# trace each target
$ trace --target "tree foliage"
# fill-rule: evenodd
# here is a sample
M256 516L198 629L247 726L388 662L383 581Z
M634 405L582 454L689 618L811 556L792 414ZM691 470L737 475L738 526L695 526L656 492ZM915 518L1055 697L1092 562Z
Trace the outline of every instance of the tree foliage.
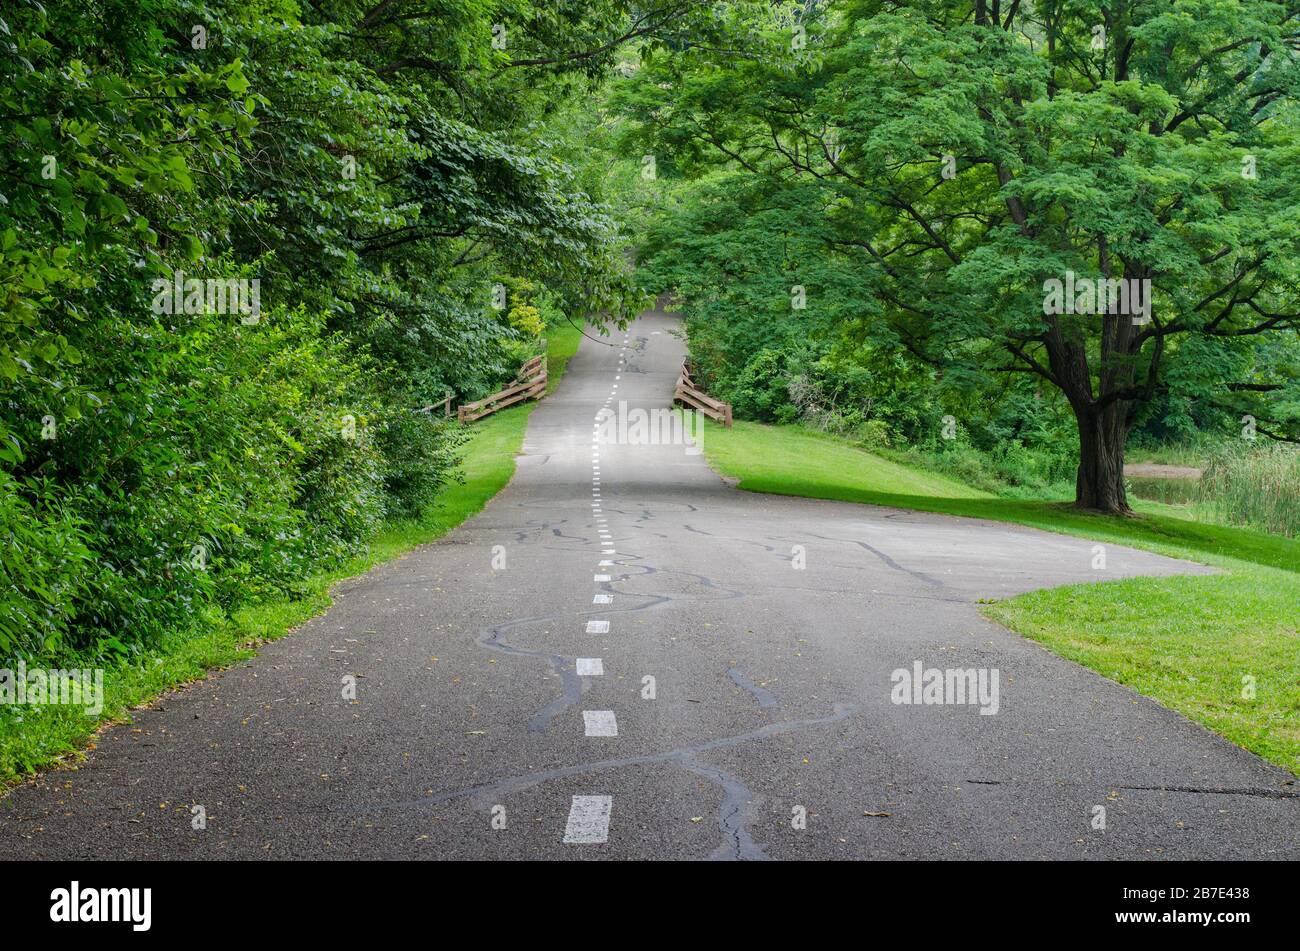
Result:
M1300 439L1298 248L1300 176L1300 20L1294 8L1267 0L1191 0L1181 3L951 0L847 0L814 4L731 4L721 9L712 34L665 54L656 51L615 98L631 125L628 145L689 176L737 175L731 193L761 204L760 216L785 206L778 232L801 247L754 266L754 241L774 242L764 225L734 217L729 231L711 233L714 253L728 235L745 248L733 259L744 285L717 294L759 298L774 312L796 283L807 287L807 311L786 311L782 322L858 344L890 361L900 352L948 379L995 392L998 376L1023 375L1059 394L1073 414L1080 443L1076 502L1087 507L1126 512L1121 455L1130 432L1154 411L1196 404L1252 417L1263 436ZM1045 314L1046 282L1069 273L1091 280L1149 281L1153 295L1149 321L1128 313ZM693 234L667 239L674 260L691 268ZM738 328L753 321L753 309L733 319Z
M557 157L555 110L589 90L628 32L672 22L674 7L469 0L337 0L308 4L292 0L16 0L0 13L0 470L0 656L130 656L167 635L202 627L242 601L295 590L297 580L358 550L384 518L420 516L452 473L461 436L456 427L414 410L451 392L473 399L510 377L541 318L618 307L629 289L613 221L575 166ZM159 313L154 280L257 281L260 313L233 313L212 302ZM528 287L532 322L491 307L494 282Z

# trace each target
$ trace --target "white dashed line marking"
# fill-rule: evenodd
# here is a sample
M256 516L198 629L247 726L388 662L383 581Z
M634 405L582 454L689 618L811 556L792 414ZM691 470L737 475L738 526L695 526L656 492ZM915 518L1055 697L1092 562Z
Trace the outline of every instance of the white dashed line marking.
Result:
M601 658L576 658L576 673L580 676L603 676L604 672L603 667L603 663Z
M568 817L563 841L567 844L600 844L607 842L612 804L612 797L607 795L594 795L576 796L572 797L571 810Z
M607 574L595 574L594 577L594 582L599 583L609 582L611 580L611 576Z
M588 620L586 627L586 632L590 634L609 633L609 620Z
M589 711L583 710L583 716L586 736L595 737L614 737L618 736L617 724L614 712L609 710Z
M596 594L593 599L593 604L608 604L612 603L613 599L612 595L602 593L600 594Z

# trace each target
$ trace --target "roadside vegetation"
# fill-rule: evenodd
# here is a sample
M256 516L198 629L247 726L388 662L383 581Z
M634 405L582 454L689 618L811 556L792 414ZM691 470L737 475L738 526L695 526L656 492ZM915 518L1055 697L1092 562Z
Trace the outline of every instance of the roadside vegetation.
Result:
M1122 514L1133 508L1123 466L1129 448L1300 441L1300 205L1300 126L1293 14L1270 0L1201 0L1190 8L1146 5L994 4L956 0L895 4L844 0L807 6L736 4L717 16L716 33L687 48L651 48L610 88L611 138L627 156L654 157L653 200L639 200L638 278L649 290L676 295L687 325L696 381L746 420L810 425L1001 493L1067 498L1080 508ZM1143 309L1099 305L1092 282L1115 280L1148 288ZM1257 487L1251 503L1221 506L1223 517L1273 525ZM1063 313L1058 306L1061 282L1086 288Z
M179 629L128 661L105 670L103 711L96 717L87 716L77 705L0 706L0 787L36 770L75 755L101 726L128 718L129 711L167 690L204 677L208 670L230 666L253 655L258 645L278 638L330 607L333 585L439 538L482 509L512 478L529 416L536 405L530 402L503 410L474 424L461 447L461 457L442 489L420 517L395 519L382 525L363 550L325 571L305 575L293 594L243 606L199 634ZM576 352L581 339L580 331L566 323L548 329L548 371L553 386L558 384L568 359Z
M570 58L571 45L604 38L617 3L511 5L509 45L493 44L501 10L475 2L449 15L437 8L282 0L54 1L14 0L0 12L0 595L0 669L102 669L113 712L233 656L239 644L274 634L321 607L330 581L435 535L477 508L506 477L526 409L488 418L468 431L433 405L471 401L501 388L548 337L553 348L577 342L569 321L597 311L619 314L632 286L615 222L603 205L573 113L609 71L611 54ZM33 768L95 724L73 706L0 704L0 777Z

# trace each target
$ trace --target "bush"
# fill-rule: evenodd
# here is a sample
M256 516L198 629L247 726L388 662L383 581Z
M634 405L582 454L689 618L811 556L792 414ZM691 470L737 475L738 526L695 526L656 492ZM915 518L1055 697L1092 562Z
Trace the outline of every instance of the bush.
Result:
M447 421L429 414L399 410L390 413L379 435L379 446L386 461L385 487L389 498L389 514L404 518L418 518L430 508L440 490L451 477L458 459L457 450L468 436L454 421Z
M383 400L363 356L325 331L323 318L301 312L267 314L257 326L232 328L228 317L196 315L169 324L120 321L111 334L78 340L87 376L118 382L98 411L60 426L56 440L30 440L25 464L35 473L58 473L61 485L38 478L0 482L0 529L9 541L4 566L7 593L0 603L0 652L30 656L59 649L82 654L131 653L156 644L168 633L188 631L245 602L297 591L303 576L331 567L363 547L386 515L418 516L451 472L461 437L456 427Z
M85 528L79 519L57 504L55 489L49 482L34 481L22 487L0 469L0 653L0 657L61 653L77 604L83 596L90 568Z
M722 398L732 403L735 414L743 418L769 422L783 421L782 416L789 418L791 408L789 390L788 356L785 352L765 347L752 356L736 376L719 387Z

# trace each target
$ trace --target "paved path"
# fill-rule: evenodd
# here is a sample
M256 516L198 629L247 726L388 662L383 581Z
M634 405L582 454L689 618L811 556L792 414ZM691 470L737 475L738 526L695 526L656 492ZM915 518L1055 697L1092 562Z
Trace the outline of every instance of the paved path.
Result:
M753 495L731 489L685 446L592 443L600 409L666 407L683 351L671 317L649 313L608 345L585 340L560 387L533 414L516 478L483 512L446 538L343 585L333 609L247 663L174 695L106 735L80 771L51 773L0 802L0 857L341 858L1300 858L1300 802L1290 776L1164 709L981 618L976 600L1097 578L1089 541L997 524L838 503ZM894 704L892 671L928 668L998 672L997 713L975 704ZM1105 577L1196 570L1192 565L1110 546ZM341 698L344 676L357 677L357 700ZM204 806L207 829L192 829L192 805ZM1095 806L1106 808L1106 830L1092 829Z

